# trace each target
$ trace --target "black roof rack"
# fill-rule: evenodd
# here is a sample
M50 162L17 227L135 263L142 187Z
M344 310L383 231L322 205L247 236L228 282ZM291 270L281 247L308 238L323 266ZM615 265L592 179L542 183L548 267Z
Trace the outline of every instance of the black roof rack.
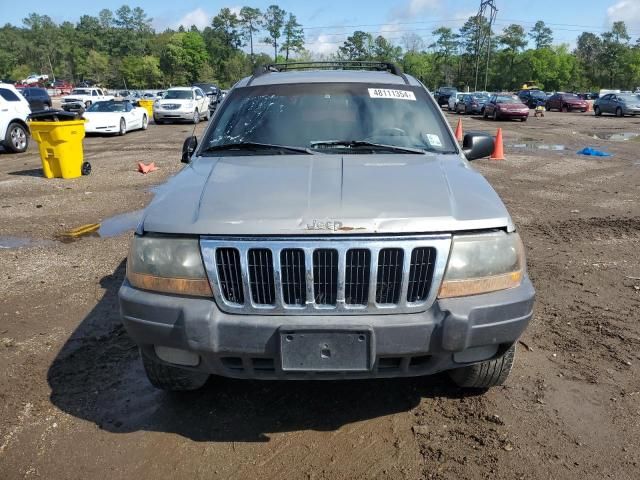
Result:
M280 72L292 70L365 70L387 71L402 78L407 85L409 85L409 80L398 65L392 62L370 61L350 61L315 61L299 62L277 63L262 65L256 67L252 76L248 81L247 86L251 84L254 79L262 75L273 72Z

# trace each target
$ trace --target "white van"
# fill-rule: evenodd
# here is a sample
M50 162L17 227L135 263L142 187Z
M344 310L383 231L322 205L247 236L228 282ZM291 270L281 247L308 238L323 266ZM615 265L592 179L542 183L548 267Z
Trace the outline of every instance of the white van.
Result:
M12 84L0 83L0 144L7 150L11 152L18 153L26 151L29 143L29 130L26 121L28 116L31 112L28 102Z

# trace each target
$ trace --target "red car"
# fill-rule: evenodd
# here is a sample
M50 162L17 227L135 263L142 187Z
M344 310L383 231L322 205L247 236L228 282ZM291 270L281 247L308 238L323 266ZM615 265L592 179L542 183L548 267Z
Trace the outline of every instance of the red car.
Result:
M508 93L499 93L491 96L485 106L483 116L485 119L490 117L495 120L502 119L520 119L522 122L526 121L529 115L529 107L523 103L518 96Z
M588 108L586 101L575 94L557 93L547 99L545 106L546 110L549 111L553 109L566 112L571 111L577 111L586 112Z

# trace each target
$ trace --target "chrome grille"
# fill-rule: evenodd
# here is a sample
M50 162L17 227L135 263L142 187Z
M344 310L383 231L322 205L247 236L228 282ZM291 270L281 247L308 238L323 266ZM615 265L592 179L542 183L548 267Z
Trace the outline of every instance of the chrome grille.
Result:
M243 304L244 300L239 251L234 248L219 248L216 252L217 271L221 293L228 302L238 304Z
M297 305L301 306L305 304L306 300L305 257L304 251L300 249L283 249L280 254L281 274L281 280L283 299L284 305Z
M418 302L426 299L430 289L433 272L433 264L435 253L434 248L424 247L419 247L412 250L411 258L407 299L408 302Z
M248 257L249 279L252 299L255 304L272 305L275 303L275 286L272 253L270 249L250 249L248 252Z
M376 302L379 304L397 304L400 293L403 272L403 264L404 250L397 248L382 249L379 253L376 292Z
M368 296L370 272L370 251L367 249L349 249L346 254L345 277L345 303L349 305L367 305L368 301Z
M424 311L435 301L450 249L451 235L441 235L402 237L304 237L287 239L279 238L231 238L201 237L201 249L216 301L221 310L231 313L252 314L293 314L297 315L403 313Z
M333 249L318 249L313 252L313 272L314 300L317 305L336 305L337 300L338 280L338 252Z

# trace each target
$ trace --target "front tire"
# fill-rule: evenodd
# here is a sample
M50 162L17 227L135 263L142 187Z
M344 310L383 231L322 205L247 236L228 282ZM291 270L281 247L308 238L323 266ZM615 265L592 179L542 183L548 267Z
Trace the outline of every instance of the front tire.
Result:
M141 129L144 130L146 130L148 126L148 117L145 115L144 114L142 121L142 125Z
M202 387L208 380L209 374L202 372L184 369L167 365L151 359L141 352L142 360L146 375L151 384L157 388L168 391L187 391L196 390Z
M7 149L14 153L22 153L27 150L29 142L29 135L27 129L19 123L14 122L9 125L5 135L4 144Z
M619 117L623 117L623 113L621 108L619 107L617 107L615 111L616 116Z
M566 113L570 110L569 109L567 105L563 105L561 109L562 112Z
M198 124L200 121L200 115L198 110L196 109L194 112L192 120L193 125L194 124Z
M494 110L493 113L492 117L495 122L496 120L497 122L498 118L497 110Z
M594 111L594 115L597 116L601 116L602 114L602 113L599 106L595 106Z
M126 123L124 118L121 118L120 121L120 125L118 135L121 136L125 135L127 130L126 127Z
M508 377L511 371L514 361L516 348L514 343L501 357L483 362L449 371L449 375L455 384L463 388L486 389L495 386L502 385Z

